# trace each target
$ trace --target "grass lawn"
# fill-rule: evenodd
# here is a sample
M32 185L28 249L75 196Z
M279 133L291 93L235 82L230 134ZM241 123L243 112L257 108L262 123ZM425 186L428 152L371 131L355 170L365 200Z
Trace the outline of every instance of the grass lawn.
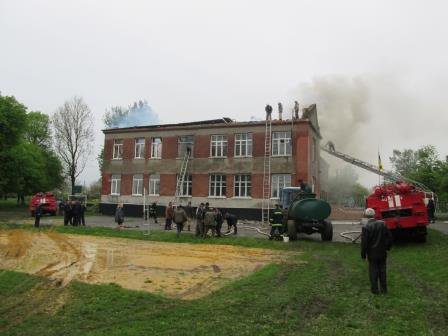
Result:
M0 271L0 335L266 335L446 335L448 328L448 237L431 229L427 244L404 244L394 247L388 260L389 295L376 296L370 295L366 263L360 259L359 245L302 241L286 244L257 238L233 237L205 240L206 243L237 245L302 251L292 262L278 265L272 264L205 297L194 301L175 300L143 292L126 290L116 285L91 285L74 282L64 288L57 287L47 279L9 271ZM173 242L205 243L189 235L184 235L178 240L172 232L154 232L148 237L137 231L119 231L103 228L55 227L58 232L122 237ZM8 229L12 225L2 225L1 229Z

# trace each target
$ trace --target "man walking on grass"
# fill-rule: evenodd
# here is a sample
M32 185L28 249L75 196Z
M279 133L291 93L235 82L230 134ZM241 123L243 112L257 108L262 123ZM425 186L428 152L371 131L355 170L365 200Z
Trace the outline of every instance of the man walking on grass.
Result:
M182 206L180 205L176 207L176 208L174 211L174 221L176 225L177 233L177 237L179 237L181 232L182 232L185 222L187 222L188 218L186 213Z
M367 256L369 264L369 275L371 286L371 292L374 294L379 294L378 283L379 281L381 293L387 294L386 264L387 252L391 248L392 242L392 234L383 221L374 219L375 214L375 210L368 207L365 211L365 216L368 220L367 224L362 229L361 240L361 257L365 260Z

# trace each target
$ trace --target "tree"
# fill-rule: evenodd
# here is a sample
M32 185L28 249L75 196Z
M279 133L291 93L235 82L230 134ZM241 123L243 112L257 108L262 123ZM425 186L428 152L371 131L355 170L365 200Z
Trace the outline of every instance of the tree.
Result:
M342 204L352 206L363 206L364 204L365 198L369 193L368 189L364 187L357 182L358 176L352 166L347 165L340 169L335 176L330 176L329 178L328 185L329 201L333 203Z
M434 146L429 145L420 148L416 150L408 149L402 151L394 150L393 158L390 158L395 171L406 177L424 184L424 185L437 194L439 206L444 209L447 207L448 197L448 160L443 161L439 159L438 152Z
M65 173L70 179L71 187L73 191L77 177L81 174L85 167L92 150L92 143L94 139L93 128L93 116L91 111L81 97L73 97L71 100L67 101L57 109L53 116L53 126L55 133L55 149L62 162Z
M15 176L15 169L10 167L8 164L11 160L13 156L12 149L20 143L26 123L26 107L11 96L0 96L0 161L3 164L0 164L0 194L6 194L10 188L9 185L14 182L13 180Z
M26 123L25 138L28 142L39 146L43 148L49 148L51 145L51 135L50 118L45 114L38 112L29 112L26 117Z

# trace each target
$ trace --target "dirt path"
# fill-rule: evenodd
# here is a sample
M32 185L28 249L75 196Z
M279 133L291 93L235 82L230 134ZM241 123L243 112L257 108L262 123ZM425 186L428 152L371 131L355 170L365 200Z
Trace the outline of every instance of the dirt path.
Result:
M34 233L23 230L0 230L0 268L15 270L47 277L64 286L73 280L97 284L114 282L125 288L165 294L166 296L187 299L194 299L205 295L236 279L246 276L268 263L285 261L288 257L288 253L264 249L255 249L222 245L186 244L151 242L126 239L61 234L53 232Z

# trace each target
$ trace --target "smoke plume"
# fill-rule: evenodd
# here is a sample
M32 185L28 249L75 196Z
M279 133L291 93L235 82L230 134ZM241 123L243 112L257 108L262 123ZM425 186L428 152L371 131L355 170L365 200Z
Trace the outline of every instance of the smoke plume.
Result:
M139 126L143 126L161 123L159 117L152 109L147 102L141 100L125 108L120 106L116 106L107 111L104 117L104 122L107 128L117 128Z
M330 140L334 142L337 150L345 151L354 154L359 152L362 146L359 132L363 125L367 124L370 120L370 115L368 109L369 89L364 80L360 77L350 78L342 76L328 76L324 77L315 78L312 82L300 84L298 88L298 95L303 106L315 103L317 104L319 122L323 138L323 143Z

